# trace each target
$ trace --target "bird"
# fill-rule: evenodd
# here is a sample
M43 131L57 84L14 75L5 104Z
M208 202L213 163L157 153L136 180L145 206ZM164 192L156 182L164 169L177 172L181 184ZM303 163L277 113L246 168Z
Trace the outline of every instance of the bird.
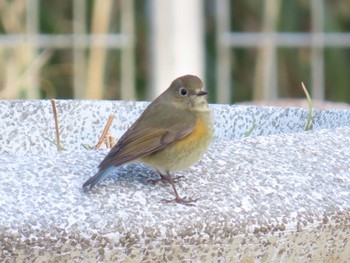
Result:
M203 81L198 77L194 75L184 75L173 80L169 87L161 94L149 104L140 116L120 138L116 144L110 151L98 166L98 172L83 184L83 189L88 190L92 188L111 173L119 166L133 162L142 162L158 171L161 178L153 181L162 181L171 185L175 196L173 199L161 199L166 202L174 202L186 205L191 205L198 200L180 196L175 186L175 177L172 177L171 173L177 171L186 170L200 159L207 149L213 137L213 129L211 112L205 97L208 93L204 88Z

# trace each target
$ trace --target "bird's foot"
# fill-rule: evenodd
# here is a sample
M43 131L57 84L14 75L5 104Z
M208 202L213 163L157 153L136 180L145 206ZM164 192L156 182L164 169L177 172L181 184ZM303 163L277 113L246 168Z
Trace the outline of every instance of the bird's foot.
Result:
M188 206L194 206L196 205L192 203L199 201L197 200L199 200L199 198L195 199L193 199L186 197L182 198L178 196L173 199L162 199L163 202L170 203L177 203L182 204Z

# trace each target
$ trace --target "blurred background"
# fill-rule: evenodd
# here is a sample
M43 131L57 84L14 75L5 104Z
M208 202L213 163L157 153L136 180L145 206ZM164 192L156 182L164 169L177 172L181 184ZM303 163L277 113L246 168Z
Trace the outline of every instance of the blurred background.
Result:
M300 84L303 80L314 101L350 102L350 0L202 0L62 0L0 0L0 99L28 99L51 98L144 100L150 100L167 88L172 80L180 75L189 73L199 75L205 81L211 103L269 102L283 104L291 99L306 98Z

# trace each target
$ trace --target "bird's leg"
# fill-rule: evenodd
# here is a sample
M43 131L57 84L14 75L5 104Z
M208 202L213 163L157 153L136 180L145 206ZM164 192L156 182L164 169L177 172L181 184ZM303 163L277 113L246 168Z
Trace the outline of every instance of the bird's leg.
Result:
M164 175L160 172L157 170L159 174L160 178L158 179L151 179L147 181L150 182L154 184L159 183L157 182L170 183L168 177ZM181 181L179 180L185 177L183 176L177 176L173 178L172 177L172 181L175 183L179 181Z
M192 203L197 201L199 199L189 199L185 197L183 198L180 197L176 189L174 181L169 172L167 172L166 175L161 175L162 180L164 180L168 182L172 187L174 192L175 198L173 199L162 199L162 201L167 202L175 202L190 206L194 206L193 205Z
M173 182L175 183L181 181L179 180L186 177L182 175L178 176L176 176L172 178Z

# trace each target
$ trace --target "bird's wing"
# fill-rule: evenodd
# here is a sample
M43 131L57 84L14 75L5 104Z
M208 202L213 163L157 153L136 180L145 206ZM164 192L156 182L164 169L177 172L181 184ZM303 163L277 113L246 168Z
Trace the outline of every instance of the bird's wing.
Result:
M147 113L153 111L146 111L140 117L126 132L112 149L99 166L100 170L102 170L112 165L117 166L127 163L161 150L165 148L169 145L191 134L195 125L195 117L188 116L188 112L180 112L180 110L168 109L166 115L164 112L161 114L157 113L157 117Z

